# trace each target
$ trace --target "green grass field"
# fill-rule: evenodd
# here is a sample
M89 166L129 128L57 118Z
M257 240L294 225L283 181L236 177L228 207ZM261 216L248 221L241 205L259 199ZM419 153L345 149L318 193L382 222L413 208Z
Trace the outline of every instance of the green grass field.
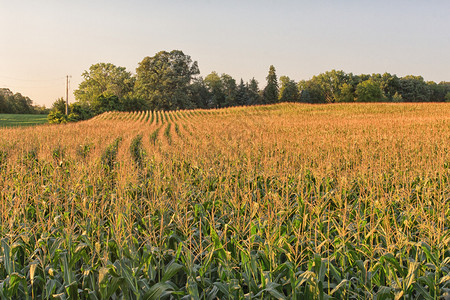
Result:
M8 127L27 126L31 126L36 125L43 124L47 123L47 115L22 114L0 114L0 127Z

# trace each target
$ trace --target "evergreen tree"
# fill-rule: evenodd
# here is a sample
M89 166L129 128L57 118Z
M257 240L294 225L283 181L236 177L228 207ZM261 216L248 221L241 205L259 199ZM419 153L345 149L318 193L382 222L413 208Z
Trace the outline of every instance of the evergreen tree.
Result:
M279 91L278 82L275 69L273 65L271 65L269 69L269 72L267 78L266 76L267 84L264 90L263 96L263 100L264 104L268 104L277 103L278 101L279 95Z
M241 77L240 83L237 88L236 95L236 105L243 106L241 105L246 105L248 100L249 96L248 86L244 84L244 82L242 78Z
M248 84L247 83L248 92L248 96L246 104L249 105L255 105L260 104L262 103L262 99L260 95L260 91L258 85L258 83L255 78L252 78Z
M209 107L208 102L211 97L211 95L205 82L202 77L198 77L193 79L192 83L189 88L189 95L191 100L190 101L195 106L192 108L200 108L205 109Z

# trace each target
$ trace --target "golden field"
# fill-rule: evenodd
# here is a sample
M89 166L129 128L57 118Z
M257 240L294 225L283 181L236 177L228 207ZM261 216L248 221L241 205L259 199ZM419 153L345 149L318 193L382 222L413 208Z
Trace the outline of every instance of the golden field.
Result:
M347 104L315 105L282 103L278 105L168 112L105 113L93 119L73 124L0 129L0 299L160 299L267 299L437 299L450 296L450 206L450 104Z

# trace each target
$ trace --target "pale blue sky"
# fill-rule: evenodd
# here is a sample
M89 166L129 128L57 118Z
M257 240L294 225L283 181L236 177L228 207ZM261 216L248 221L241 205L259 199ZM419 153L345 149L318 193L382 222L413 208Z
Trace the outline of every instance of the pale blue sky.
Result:
M230 74L237 80L255 77L263 88L269 65L274 64L278 76L286 75L298 81L331 69L339 69L357 74L387 72L401 76L410 74L421 75L427 80L450 81L450 0L409 0L373 1L359 0L279 1L259 0L224 1L212 0L119 1L81 0L76 1L58 0L24 0L20 1L0 0L0 87L8 87L29 97L39 104L50 106L54 100L65 95L65 74L72 75L70 100L73 101L73 91L82 80L81 74L93 64L100 62L108 62L124 67L134 73L139 62L146 56L153 56L157 51L179 49L198 61L202 77L213 71Z

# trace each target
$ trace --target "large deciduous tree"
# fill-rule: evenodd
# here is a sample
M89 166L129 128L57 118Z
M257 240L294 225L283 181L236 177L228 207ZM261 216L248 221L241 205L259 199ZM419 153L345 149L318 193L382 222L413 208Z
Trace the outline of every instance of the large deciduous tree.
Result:
M220 108L225 106L226 105L225 100L225 95L223 83L220 76L216 73L218 72L213 71L205 77L204 82L207 87L210 94L210 98L208 102L208 106L211 108Z
M326 102L330 103L339 102L341 101L340 97L340 93L342 85L348 81L348 75L341 70L333 70L317 75L316 78L324 93Z
M356 88L356 101L361 102L369 102L384 101L385 99L381 85L381 83L371 78L371 79L366 80L358 84Z
M221 79L223 87L225 96L225 105L228 106L236 106L237 104L236 98L237 90L236 80L229 75L227 74L221 74Z
M279 98L281 102L298 102L300 98L300 95L297 86L297 84L287 76L281 76L280 79L281 85Z
M91 104L96 101L100 97L109 97L114 96L121 98L129 96L133 92L135 77L123 67L119 67L109 63L98 63L91 66L88 71L86 71L81 75L85 78L80 84L78 89L74 91L75 98L82 103Z
M431 88L427 85L422 76L417 76L409 75L400 79L400 83L401 93L403 100L407 102L426 102L434 99L429 99L432 94Z
M194 78L190 86L189 90L190 94L189 95L191 100L190 101L194 106L191 108L200 108L205 109L209 108L209 101L211 96L208 87L207 87L205 82L202 77L196 77L198 78Z
M32 101L29 97L24 96L19 93L14 93L7 88L0 88L0 113L9 113L24 114L28 114L35 113L35 108Z
M189 88L192 78L200 73L197 62L192 62L191 57L178 50L174 50L170 52L164 51L158 52L154 57L145 57L139 64L136 70L137 76L135 88L136 95L141 98L146 100L152 109L165 110L190 108L194 105L191 101Z

